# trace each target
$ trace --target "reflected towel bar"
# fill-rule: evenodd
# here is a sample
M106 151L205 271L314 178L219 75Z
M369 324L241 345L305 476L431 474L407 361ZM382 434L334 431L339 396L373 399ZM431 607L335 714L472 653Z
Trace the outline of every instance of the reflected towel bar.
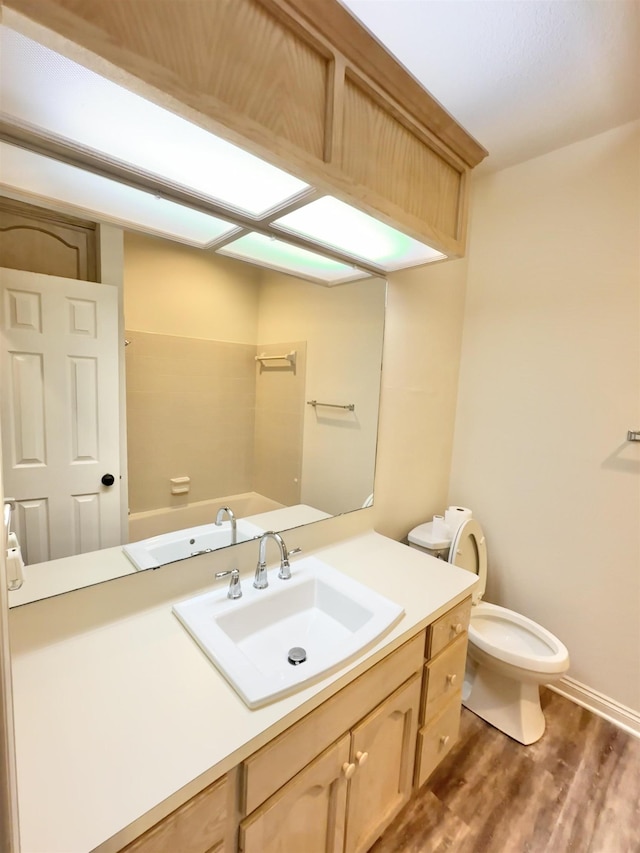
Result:
M627 434L627 441L640 441L640 430L635 431L629 430Z
M307 405L310 405L314 407L320 406L325 407L330 407L343 409L351 411L355 411L355 404L352 403L348 404L337 404L320 402L315 400L310 400L312 401L307 401Z
M283 355L265 355L267 354L256 355L254 358L256 362L261 362L277 360L285 360L289 362L292 366L295 366L297 354L295 350Z

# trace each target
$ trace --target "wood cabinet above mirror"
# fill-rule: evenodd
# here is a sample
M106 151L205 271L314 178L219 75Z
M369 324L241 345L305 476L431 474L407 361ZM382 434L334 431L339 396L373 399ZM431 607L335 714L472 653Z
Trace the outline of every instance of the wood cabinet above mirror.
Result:
M73 57L152 100L288 170L319 189L351 203L453 258L464 253L468 173L487 153L335 0L234 0L233 4L180 1L117 3L106 0L9 0L4 22L11 27L15 22L11 9L50 29L49 46ZM22 31L42 40L43 29L23 20Z

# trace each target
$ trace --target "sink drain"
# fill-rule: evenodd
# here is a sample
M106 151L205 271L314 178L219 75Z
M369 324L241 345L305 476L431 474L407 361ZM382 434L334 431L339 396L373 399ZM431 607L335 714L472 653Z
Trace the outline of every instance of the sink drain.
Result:
M296 666L301 664L305 662L307 658L307 654L305 649L301 647L294 647L289 650L288 655L288 661L291 665Z

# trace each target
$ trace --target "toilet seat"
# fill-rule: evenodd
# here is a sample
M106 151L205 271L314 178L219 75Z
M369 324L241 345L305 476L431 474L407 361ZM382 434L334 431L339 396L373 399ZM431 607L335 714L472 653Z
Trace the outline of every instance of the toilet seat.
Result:
M503 607L485 602L480 602L473 608L469 629L469 639L477 648L500 661L525 670L547 674L562 673L567 670L569 661L569 652L561 641L550 632L532 620L516 612Z
M451 543L448 560L449 562L478 576L478 582L472 593L472 601L475 605L481 600L486 588L487 564L487 552L485 536L480 525L475 519L471 518L463 522L458 529Z

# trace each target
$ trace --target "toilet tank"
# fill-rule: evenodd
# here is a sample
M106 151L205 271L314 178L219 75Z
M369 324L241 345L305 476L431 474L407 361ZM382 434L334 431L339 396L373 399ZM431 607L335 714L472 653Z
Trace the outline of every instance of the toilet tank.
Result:
M417 526L411 530L407 537L409 546L429 554L439 559L448 560L451 542L451 538L444 538L440 535L434 535L433 528L433 522L429 521Z

